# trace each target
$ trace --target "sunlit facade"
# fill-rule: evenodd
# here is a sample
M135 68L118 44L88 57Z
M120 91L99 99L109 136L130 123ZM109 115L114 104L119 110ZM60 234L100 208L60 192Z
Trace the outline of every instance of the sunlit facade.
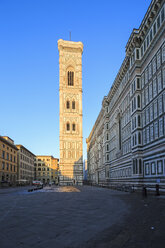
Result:
M105 182L115 184L120 183L139 184L143 183L148 184L165 183L165 89L165 5L164 1L158 0L153 0L150 5L140 26L139 29L134 29L126 45L126 55L124 60L112 86L107 96L104 97L100 113L87 140L88 176L89 180L94 183L103 183Z

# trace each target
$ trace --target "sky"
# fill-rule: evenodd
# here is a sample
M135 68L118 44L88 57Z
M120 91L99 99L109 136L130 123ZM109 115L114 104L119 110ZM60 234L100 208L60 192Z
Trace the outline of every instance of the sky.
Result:
M149 0L119 0L115 1L111 0L62 0L58 1L54 0L0 0L0 107L0 135L4 136L8 136L14 140L15 144L21 144L35 154L52 155L59 158L59 57L57 45L58 39L69 40L69 33L71 30L71 37L72 41L82 41L84 45L82 60L83 100L83 148L84 158L86 158L86 141L101 109L103 97L107 95L125 56L125 47L133 28L139 27L151 1Z

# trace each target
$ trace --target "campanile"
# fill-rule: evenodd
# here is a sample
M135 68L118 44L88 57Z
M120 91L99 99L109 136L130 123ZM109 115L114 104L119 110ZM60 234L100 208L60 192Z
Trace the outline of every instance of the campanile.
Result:
M83 148L82 125L82 58L83 46L82 42L65 41L61 39L58 40L59 60L59 85L60 117L60 132L59 136L60 142L60 174L59 179L60 185L82 185L83 179Z

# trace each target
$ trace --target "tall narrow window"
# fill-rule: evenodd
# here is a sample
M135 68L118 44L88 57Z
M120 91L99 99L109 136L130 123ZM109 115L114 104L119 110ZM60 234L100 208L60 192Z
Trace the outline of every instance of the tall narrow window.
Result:
M141 124L141 119L139 114L138 116L138 125L140 128Z
M73 86L74 84L74 72L72 71L68 71L68 84L69 86Z
M70 129L70 124L68 123L67 122L66 127L67 131L71 130Z
M72 125L72 130L75 131L76 127L74 122Z
M143 160L139 159L139 174L142 174L142 161Z
M138 136L138 143L141 144L141 133L139 131Z
M121 151L121 118L119 118L119 148Z
M67 108L68 110L70 107L70 102L68 100L66 104Z
M140 95L138 95L138 108L140 108Z
M75 101L72 101L72 109L75 109Z

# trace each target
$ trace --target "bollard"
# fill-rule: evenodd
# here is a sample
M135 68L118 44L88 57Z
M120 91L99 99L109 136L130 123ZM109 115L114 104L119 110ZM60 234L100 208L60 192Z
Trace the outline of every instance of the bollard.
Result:
M143 197L147 197L147 190L146 186L143 186L142 191L142 193Z
M159 196L160 195L159 188L159 184L156 184L156 196Z

